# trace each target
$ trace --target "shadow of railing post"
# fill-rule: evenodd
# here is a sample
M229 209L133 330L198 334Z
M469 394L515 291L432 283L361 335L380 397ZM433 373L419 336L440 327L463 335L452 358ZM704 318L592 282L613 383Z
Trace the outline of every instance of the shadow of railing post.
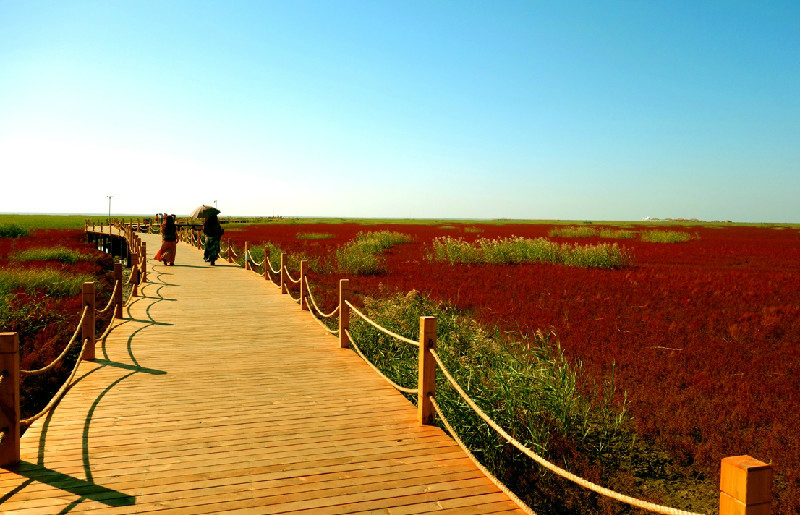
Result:
M84 282L82 288L82 306L87 309L81 328L81 341L89 340L84 349L81 359L87 361L93 361L95 358L95 322L96 318L95 313L95 282Z

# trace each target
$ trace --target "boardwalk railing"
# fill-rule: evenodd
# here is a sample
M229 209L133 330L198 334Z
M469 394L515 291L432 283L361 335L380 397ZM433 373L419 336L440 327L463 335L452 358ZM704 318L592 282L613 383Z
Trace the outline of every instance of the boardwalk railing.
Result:
M492 481L524 510L529 513L534 512L480 463L459 437L458 432L450 424L436 400L435 392L437 370L441 372L448 382L472 411L505 440L542 467L557 475L593 492L647 511L668 515L698 515L696 513L654 503L617 492L582 478L554 464L521 443L487 415L456 381L436 351L436 317L420 317L419 341L410 339L386 329L368 317L350 302L350 288L348 279L339 280L339 304L329 313L322 312L315 300L307 277L308 265L307 260L300 260L299 277L292 277L287 265L287 253L281 253L279 269L272 268L269 247L264 245L264 259L259 262L254 260L247 241L241 256L237 254L229 238L224 253L230 263L234 257L242 257L243 267L258 274L256 267L264 266L263 277L273 283L311 315L327 332L338 337L339 348L352 348L366 363L398 391L416 395L419 424L433 425L436 415L452 437L483 472ZM719 515L747 514L751 513L768 514L771 500L772 466L748 456L725 457L721 463L720 502ZM379 331L403 343L418 347L418 379L416 388L405 388L395 383L366 357L353 339L350 329L351 313ZM338 329L332 330L323 320L338 316ZM289 284L296 292L297 298L290 293Z
M63 397L71 384L82 361L93 361L95 357L95 345L97 339L104 340L114 326L114 319L121 319L123 315L123 276L121 263L114 263L114 288L105 307L101 309L96 308L96 291L94 282L85 282L82 287L82 305L81 317L71 338L61 353L48 364L32 371L20 369L19 343L19 335L15 332L0 333L0 466L5 467L12 466L20 462L20 444L21 428L28 426L51 411ZM23 377L47 374L65 359L70 350L79 344L81 345L80 355L66 380L46 405L39 412L24 419L21 418L20 391L20 382ZM96 339L96 316L109 312L114 312L105 331L100 337Z

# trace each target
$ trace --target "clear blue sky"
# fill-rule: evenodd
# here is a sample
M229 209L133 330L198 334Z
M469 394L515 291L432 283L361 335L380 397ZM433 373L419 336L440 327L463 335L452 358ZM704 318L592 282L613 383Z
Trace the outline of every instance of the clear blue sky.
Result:
M647 216L759 222L800 222L800 2L670 1L252 1L0 1L0 212L106 212L110 194L112 213L189 212L194 206L216 200L224 215L493 218L637 220Z

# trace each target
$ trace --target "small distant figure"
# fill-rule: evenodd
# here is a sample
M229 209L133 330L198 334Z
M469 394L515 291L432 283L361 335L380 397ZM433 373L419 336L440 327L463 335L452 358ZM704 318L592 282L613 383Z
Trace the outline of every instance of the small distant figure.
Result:
M157 253L154 259L161 261L166 265L174 265L176 255L177 241L177 229L175 223L175 215L164 216L164 221L161 227L162 241L161 247Z
M221 237L224 233L224 230L221 226L217 214L209 214L204 223L203 231L206 236L206 242L204 254L204 260L213 266L218 258L220 251L220 243Z

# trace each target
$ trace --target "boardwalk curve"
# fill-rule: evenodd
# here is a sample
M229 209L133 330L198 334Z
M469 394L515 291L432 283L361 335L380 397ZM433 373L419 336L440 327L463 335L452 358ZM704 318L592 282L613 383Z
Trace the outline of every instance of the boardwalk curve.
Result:
M202 252L180 243L175 267L148 262L148 280L105 342L98 342L97 360L81 364L75 384L53 412L31 426L21 440L22 463L14 470L0 470L0 513L40 514L95 512L102 513L436 513L523 513L491 483L438 427L418 425L415 408L376 375L350 350L337 348L335 339L325 334L296 304L262 279L234 265L221 264L211 268L201 260ZM159 244L159 236L142 235L152 254Z

